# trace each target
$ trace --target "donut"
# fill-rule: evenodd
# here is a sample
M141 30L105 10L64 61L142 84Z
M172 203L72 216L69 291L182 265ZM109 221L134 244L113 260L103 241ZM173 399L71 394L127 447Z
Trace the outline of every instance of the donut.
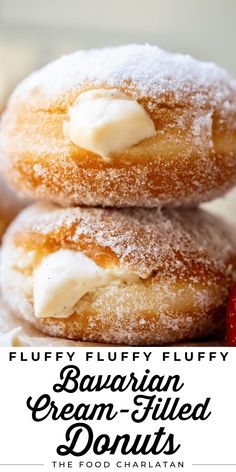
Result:
M2 165L9 180L14 187L28 195L64 206L142 207L177 206L192 206L219 196L236 184L236 81L232 80L226 71L212 63L201 62L187 55L170 53L149 45L128 45L119 47L81 51L64 56L31 75L15 89L3 117L1 136L1 147Z
M2 251L2 289L4 301L13 313L31 323L44 334L80 341L130 345L159 345L200 338L218 333L223 327L226 301L236 275L236 245L235 234L231 227L223 221L200 209L142 209L60 208L52 204L41 203L31 206L22 212L11 225L4 236Z

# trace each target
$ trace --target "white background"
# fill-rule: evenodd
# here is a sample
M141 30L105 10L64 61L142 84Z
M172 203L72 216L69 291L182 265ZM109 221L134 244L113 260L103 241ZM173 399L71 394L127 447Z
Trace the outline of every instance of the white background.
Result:
M236 365L236 349L218 348L176 348L156 348L146 349L130 348L126 349L118 348L88 349L93 353L94 359L86 362L86 348L76 348L73 363L79 366L83 375L114 374L129 375L133 370L140 379L146 368L150 369L152 374L167 375L180 374L185 385L179 393L168 392L157 396L181 396L182 402L200 403L208 396L213 397L210 406L213 415L206 421L175 421L155 422L150 419L140 424L136 424L131 421L128 414L121 414L112 421L99 421L89 422L96 435L106 433L112 435L129 433L133 437L140 432L144 435L158 430L160 426L165 426L167 431L175 434L177 444L181 442L181 449L173 456L155 456L135 457L105 454L98 457L90 453L81 458L69 457L64 458L57 456L56 449L59 444L66 444L65 437L66 429L76 421L60 421L53 422L50 418L37 424L31 420L31 413L26 406L26 400L30 395L36 400L42 393L49 393L59 406L69 402L77 403L113 402L118 410L122 408L131 408L134 394L129 390L124 393L113 393L109 391L103 391L99 393L55 393L52 389L54 383L58 382L61 368L69 363L66 353L74 349L59 349L65 357L59 362L55 362L55 349L33 349L42 356L41 362L31 362L31 348L16 349L17 359L9 363L9 352L15 349L2 348L0 352L1 372L0 401L0 464L18 464L43 463L45 467L21 466L0 466L0 472L14 472L20 470L33 472L39 470L50 472L54 470L106 470L114 472L120 470L144 470L135 468L116 468L115 463L119 460L130 462L150 461L153 466L159 461L185 461L185 469L169 468L155 468L146 470L178 470L201 472L217 471L222 472L236 470L236 466L224 465L192 466L192 464L236 464L235 437L236 413L235 403L236 391L235 369ZM106 361L99 363L96 359L98 352L106 360L108 352L116 352L119 360L122 351L128 352L129 360L112 362ZM78 467L79 461L109 461L111 465L110 469ZM51 468L52 460L66 461L73 460L73 469ZM187 363L184 358L186 352L193 352L195 360ZM52 352L53 359L46 362L43 361L45 352ZM163 362L162 358L165 351L170 352L170 360ZM209 362L209 352L216 352L217 359ZM140 352L140 359L132 362L133 352ZM226 363L222 361L221 352L229 352ZM205 360L197 361L199 351L205 353ZM145 359L144 352L152 352L149 363ZM21 363L20 356L22 352L29 361ZM175 351L182 361L173 361Z

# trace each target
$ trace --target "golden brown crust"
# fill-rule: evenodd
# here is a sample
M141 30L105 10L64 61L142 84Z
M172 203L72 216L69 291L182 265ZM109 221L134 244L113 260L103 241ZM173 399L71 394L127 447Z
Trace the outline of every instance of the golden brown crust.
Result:
M216 277L221 276L225 270L225 266L235 255L234 251L236 246L234 228L220 219L200 209L154 209L150 210L140 209L123 209L119 210L87 208L75 208L61 209L54 205L36 204L23 211L12 225L8 233L14 240L15 244L29 251L44 255L64 247L75 250L82 251L103 267L118 265L123 269L132 272L145 279L155 274L169 278L173 277L185 280L189 275L189 270L194 278L206 274Z
M6 226L7 226L5 218L0 214L0 242L1 240L1 239L4 233Z
M201 210L150 210L132 209L122 210L82 209L78 208L62 209L48 205L36 205L23 212L9 229L4 239L2 280L5 299L12 309L18 310L18 315L25 318L46 334L85 341L102 342L121 344L160 344L201 337L213 334L222 328L224 307L236 273L236 245L234 231L222 221ZM103 267L118 266L124 271L134 273L140 277L140 282L129 285L123 283L116 286L110 285L89 292L80 300L72 317L61 319L50 318L37 320L34 315L32 289L22 289L31 285L32 272L42 256L63 247L82 251ZM29 263L26 259L30 253ZM10 271L10 280L7 275Z
M39 319L32 316L29 319L37 328L45 334L71 339L88 341L92 342L134 345L161 345L174 342L180 340L186 340L197 339L216 334L220 332L224 323L224 305L205 310L204 315L199 309L195 311L191 309L186 313L178 312L170 314L170 311L160 317L160 311L161 307L157 304L155 312L143 311L140 313L136 312L130 316L128 313L119 320L118 317L118 305L114 305L114 311L107 316L106 313L98 312L94 310L83 311L83 313L76 314L67 319L60 319L56 320L51 318Z
M149 207L169 204L176 205L191 205L214 198L232 187L236 182L236 85L224 71L211 64L198 62L188 57L165 53L157 48L135 47L119 48L112 55L121 55L109 69L107 63L111 59L109 50L80 53L63 58L35 74L19 87L11 99L3 119L1 144L6 173L13 186L27 194L40 199L53 201L62 205L113 206L144 206ZM63 125L68 119L68 110L80 93L95 88L118 88L139 101L150 115L155 125L157 133L154 137L143 141L124 152L113 155L111 162L106 162L97 155L73 145L64 134ZM98 67L99 57L102 65ZM60 73L61 79L56 76Z

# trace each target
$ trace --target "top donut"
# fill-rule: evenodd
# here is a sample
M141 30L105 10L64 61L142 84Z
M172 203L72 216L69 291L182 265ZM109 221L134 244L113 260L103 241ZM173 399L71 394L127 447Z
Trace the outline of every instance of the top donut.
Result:
M34 73L18 86L10 99L2 121L1 138L1 160L9 180L15 188L28 195L64 205L113 206L136 206L151 207L167 205L195 205L219 196L236 184L236 81L232 80L226 71L211 63L200 62L186 55L168 53L155 46L143 45L129 45L120 47L82 51L63 57Z

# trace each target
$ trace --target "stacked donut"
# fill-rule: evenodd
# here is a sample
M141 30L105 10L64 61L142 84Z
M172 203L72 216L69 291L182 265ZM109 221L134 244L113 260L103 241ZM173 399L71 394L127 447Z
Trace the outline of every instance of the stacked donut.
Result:
M223 194L236 184L236 84L224 70L211 63L203 63L188 56L168 53L154 46L129 45L121 47L77 52L61 58L33 74L17 87L10 100L2 121L1 134L1 159L6 177L13 187L23 194L41 201L21 213L10 227L4 238L2 253L2 289L5 300L11 310L47 335L77 340L131 345L162 344L211 336L223 327L226 301L236 275L236 240L234 230L223 221L198 208L198 204Z

